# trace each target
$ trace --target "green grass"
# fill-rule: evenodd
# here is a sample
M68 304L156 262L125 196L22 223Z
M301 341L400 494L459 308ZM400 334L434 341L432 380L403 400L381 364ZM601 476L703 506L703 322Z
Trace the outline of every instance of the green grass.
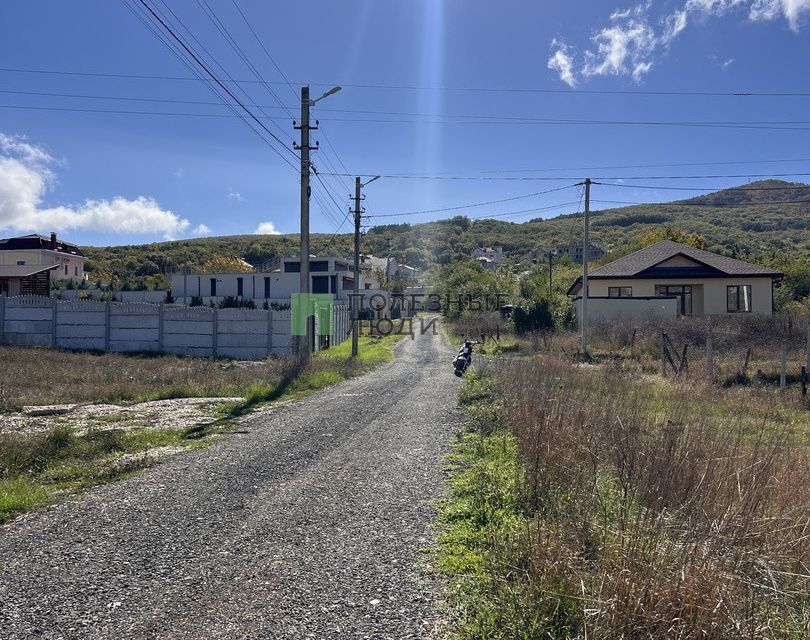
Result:
M335 348L316 354L305 367L290 366L267 381L255 381L237 395L245 395L242 401L218 407L219 420L184 430L148 429L127 431L114 426L132 421L134 417L130 412L119 412L100 418L98 422L109 428L89 430L80 434L68 427L57 427L47 432L27 434L0 434L0 522L7 521L20 513L51 502L59 492L73 491L130 475L154 463L154 458L145 456L129 456L122 464L123 455L143 453L159 447L198 448L207 446L213 437L226 432L235 425L232 419L246 413L262 403L281 399L292 400L364 373L377 366L392 359L394 346L402 336L360 337L358 358L351 359L351 341L345 341ZM178 389L174 388L165 397L177 397Z
M181 431L150 429L127 432L121 429L92 430L79 434L67 427L57 427L45 433L0 435L0 523L24 511L49 503L60 492L73 491L129 475L152 464L155 458L135 455L123 460L123 455L143 453L158 447L199 448L201 436L217 433L221 428L209 427Z
M517 613L503 603L526 600L528 596L523 580L509 578L522 572L529 522L519 509L519 496L522 474L516 439L503 425L499 408L492 405L494 396L487 381L470 376L462 390L460 400L468 415L465 431L457 435L452 444L448 470L452 472L448 494L440 503L438 524L439 541L435 566L437 570L450 576L448 604L455 627L454 637L459 639L508 638L534 638L539 631L538 619L527 619L523 614L529 607Z
M51 502L51 492L40 483L23 477L5 480L0 478L0 523L18 514Z

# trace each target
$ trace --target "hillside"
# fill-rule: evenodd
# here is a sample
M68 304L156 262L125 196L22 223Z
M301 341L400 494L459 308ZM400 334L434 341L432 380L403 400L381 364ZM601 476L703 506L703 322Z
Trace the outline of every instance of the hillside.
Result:
M592 241L610 250L620 249L649 229L669 225L703 236L709 249L723 254L742 257L766 254L789 254L796 257L810 257L810 185L769 180L744 185L685 200L592 211ZM468 219L464 215L430 223L385 225L371 228L363 237L361 250L379 255L394 254L422 270L467 255L476 245L501 243L510 262L527 264L531 252L547 247L581 240L581 216L566 215L517 223L497 219ZM264 236L242 235L102 248L86 247L91 281L114 282L134 287L165 285L165 275L187 267L190 271L209 270L228 270L229 261L239 257L254 265L270 263L285 255L297 252L297 235ZM312 253L348 255L351 249L351 235L314 234L311 241Z

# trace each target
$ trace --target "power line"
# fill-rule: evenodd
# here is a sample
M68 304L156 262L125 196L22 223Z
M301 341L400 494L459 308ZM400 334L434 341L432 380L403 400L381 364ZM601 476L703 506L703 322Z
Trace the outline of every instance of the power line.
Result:
M568 181L581 180L581 177L571 176L473 176L438 174L434 175L406 174L379 174L361 173L360 177L373 177L373 175L391 179L424 180L467 180L474 181L478 180L487 181ZM659 175L649 176L609 176L594 178L594 180L669 180L692 179L742 179L788 177L801 177L810 176L810 173L795 172L797 173L744 174L730 174L663 176Z
M232 3L237 10L253 36L264 52L267 57L282 77L296 99L298 98L298 94L282 70L268 50L261 39L251 25L243 11L236 0L232 0Z
M770 187L746 187L742 186L728 187L681 187L661 185L640 185L624 183L591 182L595 185L614 187L659 190L692 191L718 191L723 190L746 191L768 191L805 190L810 188L810 186L802 184L801 185Z
M649 90L612 90L558 89L515 87L436 87L409 85L383 84L365 84L340 82L341 86L349 88L392 90L467 92L545 94L563 94L571 96L584 95L612 95L722 97L810 97L810 92L763 92L742 90L725 92L715 91L665 90L661 91ZM177 76L146 74L92 72L43 69L31 69L2 67L0 72L73 76L102 77L155 80L196 81L196 78ZM233 80L233 82L244 84L262 84L261 80ZM335 82L308 83L313 86L334 86ZM285 77L284 81L265 81L271 84L292 84Z
M269 135L286 149L286 144L271 131L245 106L209 68L190 48L177 34L172 27L167 24L149 5L145 0L136 0L147 9L147 10L186 52L206 73L223 90L242 108L244 112L264 130ZM293 168L297 168L290 162L276 149L270 145L277 154Z
M413 119L339 118L330 118L330 122L339 122L369 124L455 124L492 125L546 126L633 126L760 130L789 131L810 131L810 121L667 121L615 120L530 119L518 118L514 119L495 116L481 116L481 120L438 119L429 120ZM198 101L90 95L2 90L1 93L89 99L139 101L150 102L220 106L219 104ZM224 114L211 114L205 113L185 114L148 111L124 112L120 110L99 109L98 112L127 113L142 115L184 115L218 117L231 117ZM257 104L245 93L251 105L261 110L265 117L250 116L277 140L279 139L262 124L261 120L277 121L285 119L267 115L263 109L275 107ZM7 105L8 108L33 109L46 107L34 107L26 105ZM50 108L54 110L68 111L73 109L61 108ZM280 102L281 108L288 111L287 106Z
M686 201L657 203L627 201L613 200L591 200L594 202L609 204L619 204L633 206L668 207L694 207L717 208L745 207L762 206L780 206L788 204L810 204L810 198L803 200L791 200L772 202L690 202Z
M510 197L471 204L454 206L435 209L383 214L376 214L365 217L373 218L396 217L418 215L473 208L518 200L560 191L577 186L578 185L567 185L562 187Z

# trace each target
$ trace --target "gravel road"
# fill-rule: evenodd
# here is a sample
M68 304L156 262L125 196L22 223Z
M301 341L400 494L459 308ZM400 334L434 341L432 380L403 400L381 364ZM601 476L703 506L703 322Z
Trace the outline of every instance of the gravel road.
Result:
M330 388L288 406L255 414L235 432L205 451L186 452L133 478L102 486L46 510L32 513L0 529L0 638L134 639L139 638L435 638L435 599L441 585L422 568L423 550L432 544L430 501L442 492L442 458L457 418L456 393L458 386L449 363L451 352L440 335L427 334L401 343L396 360L367 375Z

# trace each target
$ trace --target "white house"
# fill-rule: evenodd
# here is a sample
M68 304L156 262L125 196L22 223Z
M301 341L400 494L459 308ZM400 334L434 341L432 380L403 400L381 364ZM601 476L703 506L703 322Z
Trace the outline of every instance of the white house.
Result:
M664 240L616 260L596 269L589 274L588 319L607 321L644 315L698 316L749 313L771 315L773 310L773 285L784 275L777 271L668 240ZM578 278L567 292L576 297L578 307L582 292L582 279ZM665 303L664 298L673 301Z
M282 258L279 269L268 272L208 274L173 274L171 281L172 295L178 303L189 304L192 298L200 298L204 304L217 303L227 296L253 301L258 308L265 304L286 307L290 304L292 295L300 291L300 261L298 257ZM320 257L310 256L310 293L332 294L335 300L348 304L354 288L353 262L337 257ZM360 279L361 309L374 309L376 317L385 317L390 306L390 293L380 288L379 283L370 276L361 272Z
M499 245L491 247L478 247L472 250L471 257L477 261L485 270L492 271L496 270L502 265L503 259L503 247Z
M417 277L418 269L398 261L396 257L392 256L384 257L377 257L371 254L360 254L360 264L361 270L369 270L374 269L380 271L388 278L400 278L411 279Z

